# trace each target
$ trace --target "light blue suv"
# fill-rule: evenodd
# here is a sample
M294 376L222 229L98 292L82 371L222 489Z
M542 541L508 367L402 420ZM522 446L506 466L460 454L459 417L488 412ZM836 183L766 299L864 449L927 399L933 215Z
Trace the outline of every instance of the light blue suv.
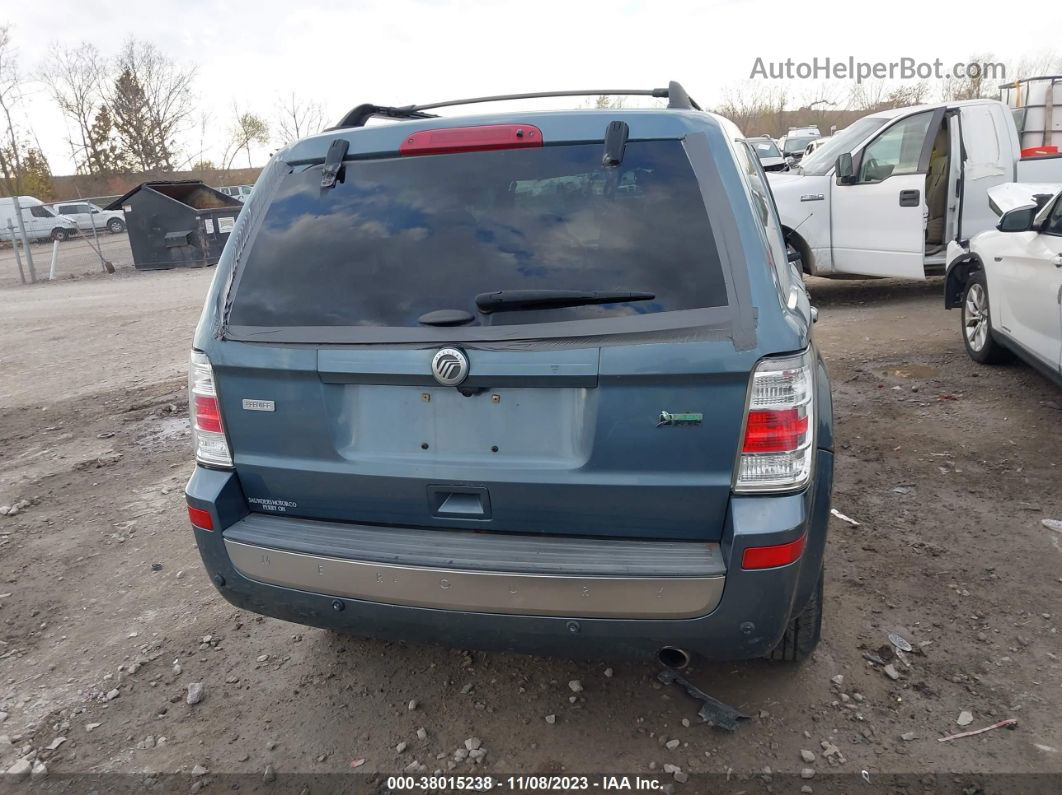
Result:
M435 117L434 108L528 95L403 107L358 106L335 128L282 149L264 170L225 247L196 333L189 372L197 464L186 490L191 522L207 570L223 597L239 607L298 623L396 639L571 656L649 658L680 667L692 656L797 660L815 648L821 625L823 559L833 471L831 396L826 371L812 341L813 308L788 254L760 162L732 122L699 110L677 82L664 89L624 92L668 98L668 107ZM363 126L370 117L389 117L394 123Z

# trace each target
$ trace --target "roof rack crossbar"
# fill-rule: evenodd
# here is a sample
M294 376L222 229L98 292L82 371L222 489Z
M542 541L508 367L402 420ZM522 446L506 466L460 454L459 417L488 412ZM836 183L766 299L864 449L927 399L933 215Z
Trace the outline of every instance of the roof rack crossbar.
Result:
M435 114L425 112L439 108L491 102L573 96L648 96L668 99L668 109L701 109L699 105L691 99L683 87L675 81L671 81L667 88L641 89L608 89L551 91L489 96L451 100L433 103L395 107L362 104L347 113L334 129L361 127L372 117L380 117L396 119L413 119L436 118Z
M354 127L362 127L370 118L379 117L397 119L418 119L437 118L435 114L420 112L409 107L397 108L399 107L381 106L368 103L357 106L348 112L334 129Z

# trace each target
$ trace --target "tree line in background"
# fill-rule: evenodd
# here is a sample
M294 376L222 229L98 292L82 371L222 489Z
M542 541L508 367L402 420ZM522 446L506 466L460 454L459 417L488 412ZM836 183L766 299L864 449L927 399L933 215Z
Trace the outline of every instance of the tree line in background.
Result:
M272 126L265 116L241 107L234 101L221 161L212 161L205 152L219 150L211 114L199 109L195 66L181 64L150 43L129 37L116 55L107 56L89 41L73 45L54 44L41 70L27 74L21 69L10 25L0 25L0 192L4 195L31 195L44 199L55 198L51 168L27 115L22 111L26 86L42 86L67 121L69 150L78 175L95 179L85 181L102 186L110 176L130 174L161 176L187 170L211 179L231 169L242 151L250 168L253 146L283 145L324 128L324 115L320 104L291 95L277 103ZM198 150L188 144L198 135Z
M21 72L10 25L0 25L0 195L28 194L44 199L56 198L50 165L23 108L25 86L42 86L67 121L70 154L89 194L110 192L100 186L116 187L118 175L164 176L187 171L216 184L231 169L242 152L252 168L252 148L289 143L324 128L324 114L321 105L292 93L278 102L270 119L233 101L222 158L215 162L205 154L219 150L214 120L201 108L196 91L197 67L179 63L152 44L129 37L116 55L105 55L93 43L54 44L43 68L29 75ZM748 135L782 136L790 127L816 124L825 135L869 112L930 101L996 97L999 85L981 76L930 82L887 83L883 81L820 84L798 91L799 86L752 80L727 89L717 112L733 121ZM1051 52L1007 66L1010 78L1062 73L1062 58ZM598 98L596 107L623 107L622 99ZM969 63L996 62L990 53L971 56Z

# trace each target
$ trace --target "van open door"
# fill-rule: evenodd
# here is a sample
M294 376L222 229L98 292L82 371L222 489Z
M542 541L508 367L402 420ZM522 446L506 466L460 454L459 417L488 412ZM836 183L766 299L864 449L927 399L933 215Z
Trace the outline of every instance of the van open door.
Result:
M956 238L967 240L979 232L994 228L999 218L989 205L988 190L1000 184L1013 181L1014 159L1017 153L1011 150L1010 137L1005 125L1012 123L1004 108L988 104L961 105L958 118L962 150L961 158L959 221Z
M886 127L859 152L853 155L854 174L846 181L835 179L831 187L833 258L835 272L921 280L925 278L926 178L934 139L943 119L943 109L906 116Z

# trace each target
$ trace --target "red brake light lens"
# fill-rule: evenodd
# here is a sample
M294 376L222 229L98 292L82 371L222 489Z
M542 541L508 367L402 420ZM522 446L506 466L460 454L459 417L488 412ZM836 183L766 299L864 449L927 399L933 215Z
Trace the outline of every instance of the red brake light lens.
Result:
M214 528L212 518L209 512L204 510L195 508L188 506L188 513L191 524L195 527L203 530L212 531Z
M763 569L774 568L791 564L800 558L805 546L806 536L802 536L795 541L780 545L745 548L742 557L742 569Z
M808 428L808 416L796 407L782 410L769 411L759 410L749 411L742 453L780 453L793 451L800 447Z
M472 127L448 128L421 131L410 134L399 147L399 154L403 156L430 155L536 147L544 145L542 131L534 125L520 124L488 125Z
M194 395L195 407L195 424L198 429L206 431L218 433L222 432L220 410L216 396L200 395Z

